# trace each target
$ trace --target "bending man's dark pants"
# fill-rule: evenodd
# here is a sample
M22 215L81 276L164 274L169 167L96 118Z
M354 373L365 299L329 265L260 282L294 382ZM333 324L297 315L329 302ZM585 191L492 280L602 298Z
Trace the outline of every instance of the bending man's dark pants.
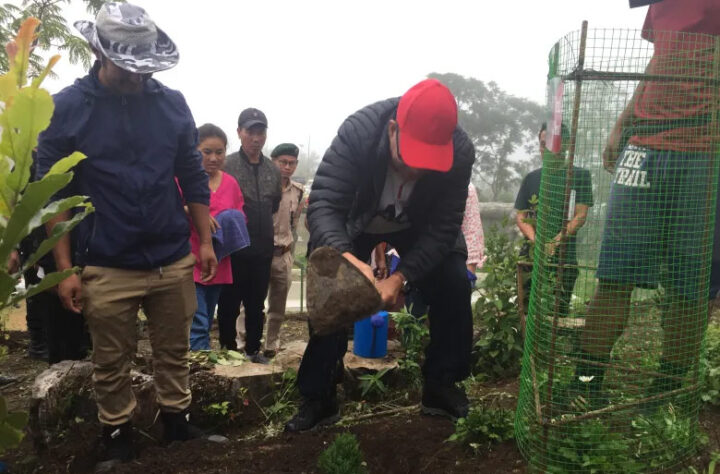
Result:
M464 379L470 374L472 339L472 313L470 299L470 288L465 265L466 256L457 252L451 252L423 278L411 283L418 288L429 307L430 341L426 349L423 373L426 383L448 386ZM336 382L343 369L342 360L347 350L347 331L343 330L327 336L313 335L311 327L311 336L298 372L298 385L300 393L307 399L327 399L334 396ZM373 248L378 242L387 242L398 250L401 256L413 247L416 237L416 232L405 231L392 234L378 235L363 234L354 243L354 255L364 261L368 259Z

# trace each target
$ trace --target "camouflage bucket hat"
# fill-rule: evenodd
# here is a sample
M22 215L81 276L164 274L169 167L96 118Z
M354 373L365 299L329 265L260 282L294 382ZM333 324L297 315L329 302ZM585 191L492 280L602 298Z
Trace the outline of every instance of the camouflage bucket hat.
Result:
M138 6L127 3L110 2L103 5L97 15L95 23L88 21L78 21L73 24L93 47L97 49L120 68L134 73L143 74L153 73L174 67L178 63L179 55L176 45L161 29L156 26L145 10Z

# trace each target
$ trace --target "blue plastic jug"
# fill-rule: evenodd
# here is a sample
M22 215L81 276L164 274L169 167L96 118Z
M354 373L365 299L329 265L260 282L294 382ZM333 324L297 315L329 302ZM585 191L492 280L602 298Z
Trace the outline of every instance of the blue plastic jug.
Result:
M353 341L353 351L355 355L366 358L379 358L384 357L387 353L388 321L389 316L387 311L380 311L372 316L356 322L354 326Z

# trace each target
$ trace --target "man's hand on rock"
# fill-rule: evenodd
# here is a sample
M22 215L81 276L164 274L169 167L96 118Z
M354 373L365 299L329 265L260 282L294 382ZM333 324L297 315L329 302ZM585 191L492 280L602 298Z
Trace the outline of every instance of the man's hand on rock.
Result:
M396 305L399 296L404 284L404 278L402 274L398 272L395 272L387 278L376 282L376 287L381 296L385 308L391 308Z

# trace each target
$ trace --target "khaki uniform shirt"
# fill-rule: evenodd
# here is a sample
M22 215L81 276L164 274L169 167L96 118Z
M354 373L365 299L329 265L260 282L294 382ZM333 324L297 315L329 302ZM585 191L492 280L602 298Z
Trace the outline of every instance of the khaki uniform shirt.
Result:
M303 185L291 180L288 186L282 190L282 195L278 211L273 215L274 233L274 246L284 247L292 245L294 241L293 234L297 226L302 210Z

